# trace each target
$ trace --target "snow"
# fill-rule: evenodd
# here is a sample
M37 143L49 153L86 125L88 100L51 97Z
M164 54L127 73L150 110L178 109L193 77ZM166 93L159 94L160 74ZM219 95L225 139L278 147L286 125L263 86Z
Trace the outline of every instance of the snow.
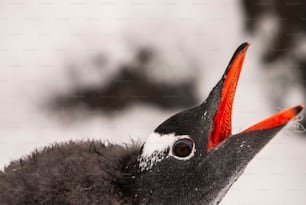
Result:
M221 76L233 52L240 43L247 41L251 43L239 83L234 105L233 128L235 133L263 119L274 112L270 108L268 95L273 95L273 91L267 94L270 83L259 60L263 47L266 31L253 37L248 36L242 32L242 12L238 1L182 1L143 1L128 0L123 2L118 0L86 1L52 1L40 0L34 1L2 0L0 4L0 93L1 97L0 116L0 168L12 161L29 153L35 148L45 146L53 142L91 138L108 140L112 142L129 142L133 139L144 140L158 124L176 111L163 111L144 105L133 105L129 109L109 117L95 113L81 121L70 124L58 120L41 106L44 99L56 92L67 92L72 86L68 79L66 65L72 62L84 64L84 68L88 59L98 51L107 54L110 69L103 70L100 76L81 68L75 71L82 77L81 83L94 83L100 80L97 76L106 81L116 71L116 65L128 61L132 56L131 50L140 45L154 46L161 54L161 67L152 73L152 78L162 77L162 80L174 81L178 79L183 79L195 71L199 79L199 94L204 99ZM220 204L224 205L263 204L306 204L305 192L306 170L306 139L288 130L277 136L250 164L245 172L233 186ZM300 94L294 94L292 100L295 104ZM191 70L190 61L197 61ZM286 62L281 65L287 67Z

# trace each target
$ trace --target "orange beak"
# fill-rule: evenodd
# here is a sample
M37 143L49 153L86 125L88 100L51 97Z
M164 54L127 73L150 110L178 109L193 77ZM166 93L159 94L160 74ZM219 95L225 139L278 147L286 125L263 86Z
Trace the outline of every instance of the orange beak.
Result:
M247 49L248 49L249 45L248 43L243 43L237 50L233 56L227 68L223 77L223 85L222 89L221 98L218 110L215 115L212 126L212 130L209 137L208 142L208 151L213 149L220 144L224 140L232 135L232 108L236 90L239 78L241 72ZM284 125L297 116L302 110L304 106L302 104L297 106L293 107L272 116L254 125L243 131L243 133L260 130L264 130L273 128Z

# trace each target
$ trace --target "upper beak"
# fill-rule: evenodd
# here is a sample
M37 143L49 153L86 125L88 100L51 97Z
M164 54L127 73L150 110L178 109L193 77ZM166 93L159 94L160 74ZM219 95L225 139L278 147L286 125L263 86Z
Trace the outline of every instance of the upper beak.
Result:
M216 112L212 122L212 126L210 134L208 140L208 151L213 149L220 144L224 140L232 135L232 108L236 90L239 78L241 72L247 49L248 49L249 45L248 43L244 43L240 45L234 54L222 78L217 85L216 87L217 89L219 84L221 84L219 94L219 104ZM243 133L251 132L252 131L267 130L278 127L283 126L298 115L303 109L303 105L300 105L293 107L272 116L250 127L242 132Z

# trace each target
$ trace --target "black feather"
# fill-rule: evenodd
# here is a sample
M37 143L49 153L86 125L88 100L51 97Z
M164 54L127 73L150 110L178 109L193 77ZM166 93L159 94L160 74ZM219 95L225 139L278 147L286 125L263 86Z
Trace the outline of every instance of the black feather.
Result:
M124 175L122 171L128 162L136 157L139 153L140 147L134 143L132 146L106 145L99 141L84 141L80 142L69 142L62 144L55 144L38 151L34 151L30 156L12 162L0 172L0 205L25 205L48 204L80 205L105 204L130 204L130 200L126 198L122 192L119 180Z

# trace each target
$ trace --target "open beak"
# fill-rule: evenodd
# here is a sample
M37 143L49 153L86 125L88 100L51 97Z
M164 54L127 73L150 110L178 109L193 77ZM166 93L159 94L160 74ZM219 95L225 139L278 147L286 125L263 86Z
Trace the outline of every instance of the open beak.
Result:
M224 74L210 93L204 102L199 105L175 114L159 125L154 131L154 135L147 140L142 151L142 156L145 156L144 161L145 166L151 166L156 171L150 171L144 172L143 179L148 176L149 181L156 187L154 194L155 199L159 199L163 195L169 197L168 203L173 204L178 204L177 199L188 204L198 204L215 205L219 203L228 189L238 178L249 163L260 151L286 124L300 113L304 106L299 105L272 116L252 126L237 134L232 135L232 108L237 85L249 43L244 43L235 52ZM193 154L188 158L180 159L176 157L166 157L168 153L174 154L171 151L176 143L183 139L193 142ZM146 189L138 189L148 191L149 204L162 204L153 202L152 188ZM151 179L156 179L160 180L152 183Z
M203 121L204 126L207 122L210 126L210 130L204 138L208 146L204 148L207 154L200 162L198 168L197 173L201 173L198 179L204 178L198 183L202 183L200 187L206 187L202 189L203 197L201 203L206 204L210 199L214 199L214 203L210 204L215 204L221 200L226 192L235 181L240 176L247 165L260 151L287 123L298 115L303 110L303 105L299 105L288 109L274 115L252 126L237 134L232 134L232 108L237 85L246 53L249 43L244 43L236 50L222 78L213 89L208 98L201 106L206 109L209 121ZM208 185L204 182L213 182ZM205 193L209 193L208 199Z
M242 68L245 57L249 44L244 42L236 51L233 56L221 80L223 84L221 88L221 95L218 108L216 113L213 119L211 132L208 139L208 151L211 151L213 149L226 139L232 135L232 108L237 85ZM283 111L268 118L248 128L241 133L244 133L262 130L266 130L278 127L283 126L298 115L303 109L303 105L299 105Z

